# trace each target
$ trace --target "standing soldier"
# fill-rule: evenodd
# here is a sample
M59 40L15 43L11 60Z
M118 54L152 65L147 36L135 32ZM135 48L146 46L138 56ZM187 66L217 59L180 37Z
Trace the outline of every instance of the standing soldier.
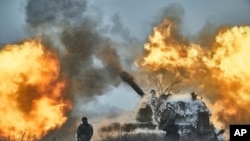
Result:
M77 129L77 140L80 141L90 141L93 135L93 129L92 125L89 124L87 118L88 117L83 117L82 120L82 124L79 125Z
M170 118L168 122L164 127L164 131L166 131L166 141L179 141L180 136L178 132L179 128L177 124L175 122L175 118Z

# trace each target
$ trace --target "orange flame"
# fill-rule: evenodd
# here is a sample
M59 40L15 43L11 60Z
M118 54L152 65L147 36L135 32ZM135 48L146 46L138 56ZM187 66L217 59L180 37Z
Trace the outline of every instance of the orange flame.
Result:
M60 73L60 63L56 55L44 47L39 41L31 40L28 40L19 45L6 45L0 52L0 114L1 118L0 123L0 136L5 137L9 137L11 132L19 133L22 132L34 136L39 139L43 136L50 130L58 128L65 122L67 118L65 114L71 107L71 102L62 98L62 94L65 87L65 81Z
M243 26L224 29L219 31L215 38L213 45L209 48L205 48L195 43L187 43L175 37L177 31L174 23L168 20L163 20L163 22L158 26L154 28L152 33L149 37L148 41L144 46L146 53L142 59L139 59L135 62L138 67L146 68L152 71L164 70L178 76L182 76L187 84L193 87L194 85L212 104L213 120L219 121L220 124L226 126L232 123L250 123L250 113L248 109L250 105L250 81L249 83L250 75L250 30L250 26Z

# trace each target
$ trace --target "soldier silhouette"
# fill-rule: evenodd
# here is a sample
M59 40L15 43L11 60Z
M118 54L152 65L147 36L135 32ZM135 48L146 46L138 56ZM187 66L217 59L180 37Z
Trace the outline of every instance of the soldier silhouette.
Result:
M175 118L170 118L168 122L166 124L163 129L164 129L165 132L166 130L166 141L179 141L180 136L178 132L179 128L179 127L175 122Z
M83 117L82 119L82 123L78 126L77 131L77 140L80 141L90 141L93 135L93 129L92 125L89 124L88 121L87 117Z

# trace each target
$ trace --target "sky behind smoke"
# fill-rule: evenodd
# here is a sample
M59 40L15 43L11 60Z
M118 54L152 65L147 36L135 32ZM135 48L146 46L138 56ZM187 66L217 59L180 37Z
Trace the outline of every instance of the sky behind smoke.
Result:
M91 15L95 15L94 17L99 19L93 19L100 29L101 35L106 33L110 36L114 35L113 39L122 38L125 40L137 39L141 44L146 40L154 25L158 23L163 13L172 3L176 4L178 8L177 11L181 11L181 28L184 35L190 35L192 36L199 32L208 23L215 27L223 25L243 25L241 24L250 25L250 2L247 0L209 0L211 1L191 0L187 1L179 0L135 0L89 0L88 3L89 9L86 13L91 20ZM25 11L27 0L18 0L14 1L4 0L0 0L0 43L11 43L29 37L31 31L27 30L28 26L26 22L33 23L37 22L27 20L26 11ZM134 94L133 90L124 85L114 88L112 86L111 91L105 91L105 95L100 96L97 100L100 105L108 104L115 107L122 108L127 110L132 109L135 107L139 97ZM65 43L66 45L68 41L67 39L71 37L73 38L67 30L65 30L63 36L60 36ZM129 50L141 50L143 46L134 46ZM49 12L55 12L55 16L58 16L54 10ZM67 18L72 18L69 14ZM117 53L121 55L121 51ZM93 53L98 55L98 52ZM126 93L133 93L131 95ZM37 15L33 15L34 18ZM125 53L124 56L128 56ZM79 62L80 65L83 62Z
M193 34L197 32L208 22L217 25L215 26L226 24L249 24L250 22L250 6L249 1L245 0L240 1L234 0L212 0L208 1L192 0L188 1L176 0L158 0L154 1L150 0L135 0L131 1L113 0L108 0L102 1L94 0L95 6L103 12L104 18L109 19L109 15L112 15L118 13L120 16L124 25L128 27L131 31L134 34L138 37L143 39L147 37L147 33L151 31L152 24L158 19L164 10L167 6L173 3L177 3L184 9L183 24L183 29L187 32Z
M0 26L0 43L7 43L15 41L21 39L26 36L25 29L24 30L25 24L25 10L24 6L25 6L24 0L8 1L10 0L0 0Z
M130 0L126 1L118 0L107 0L103 1L99 0L93 0L87 3L95 8L92 9L101 13L104 23L109 23L112 16L116 14L120 16L121 22L126 28L128 28L132 35L137 37L141 39L146 39L147 35L151 30L152 25L156 20L159 16L165 7L172 3L177 3L181 5L185 11L185 15L183 18L184 23L183 27L185 31L192 34L197 32L203 27L206 22L209 22L216 25L227 24L250 24L250 2L247 0L240 0L242 1L234 0L212 0L208 1L192 0L191 1L171 0L167 1L163 0L158 0L154 1L150 0ZM25 10L26 0L17 0L13 1L5 0L0 0L0 17L1 21L0 34L0 42L5 43L16 41L23 38L28 35L25 30Z

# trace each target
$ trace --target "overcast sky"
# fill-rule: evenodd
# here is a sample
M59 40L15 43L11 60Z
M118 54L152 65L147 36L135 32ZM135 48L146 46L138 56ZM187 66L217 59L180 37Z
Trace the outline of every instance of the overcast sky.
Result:
M121 20L125 27L129 29L131 34L141 39L145 39L147 35L151 30L152 25L159 16L164 8L173 3L177 3L184 8L183 27L185 32L193 34L200 30L204 25L207 22L218 25L229 24L250 24L250 0L208 0L210 1L202 0L91 0L89 5L91 5L98 11L102 14L104 21L109 21L113 15L118 14ZM25 8L26 0L0 0L0 18L1 22L0 31L0 42L6 43L14 41L21 39L27 35L25 32Z
M177 3L184 9L183 24L183 29L187 32L193 34L197 32L208 22L212 24L218 25L229 24L250 24L250 1L248 0L194 0L93 0L96 6L103 11L105 17L107 18L111 15L118 13L120 16L125 26L129 27L132 33L140 37L144 37L147 36L146 33L150 32L152 24L160 15L163 9L169 5L173 3Z
M97 11L101 16L103 24L109 24L110 20L114 15L118 15L124 28L128 30L130 34L142 41L146 40L148 35L152 29L153 24L159 19L164 9L174 2L183 10L183 18L182 29L184 34L195 34L201 30L203 26L207 23L213 24L214 26L227 25L250 25L250 0L176 0L93 0L89 1L89 5L92 9L92 11ZM29 34L26 31L25 12L26 0L0 0L0 43L11 43L28 37ZM101 105L107 103L112 106L115 106L129 110L134 108L139 98L138 96L126 95L126 93L135 93L125 86L121 86L115 89L114 89L106 95L101 96L99 100Z

